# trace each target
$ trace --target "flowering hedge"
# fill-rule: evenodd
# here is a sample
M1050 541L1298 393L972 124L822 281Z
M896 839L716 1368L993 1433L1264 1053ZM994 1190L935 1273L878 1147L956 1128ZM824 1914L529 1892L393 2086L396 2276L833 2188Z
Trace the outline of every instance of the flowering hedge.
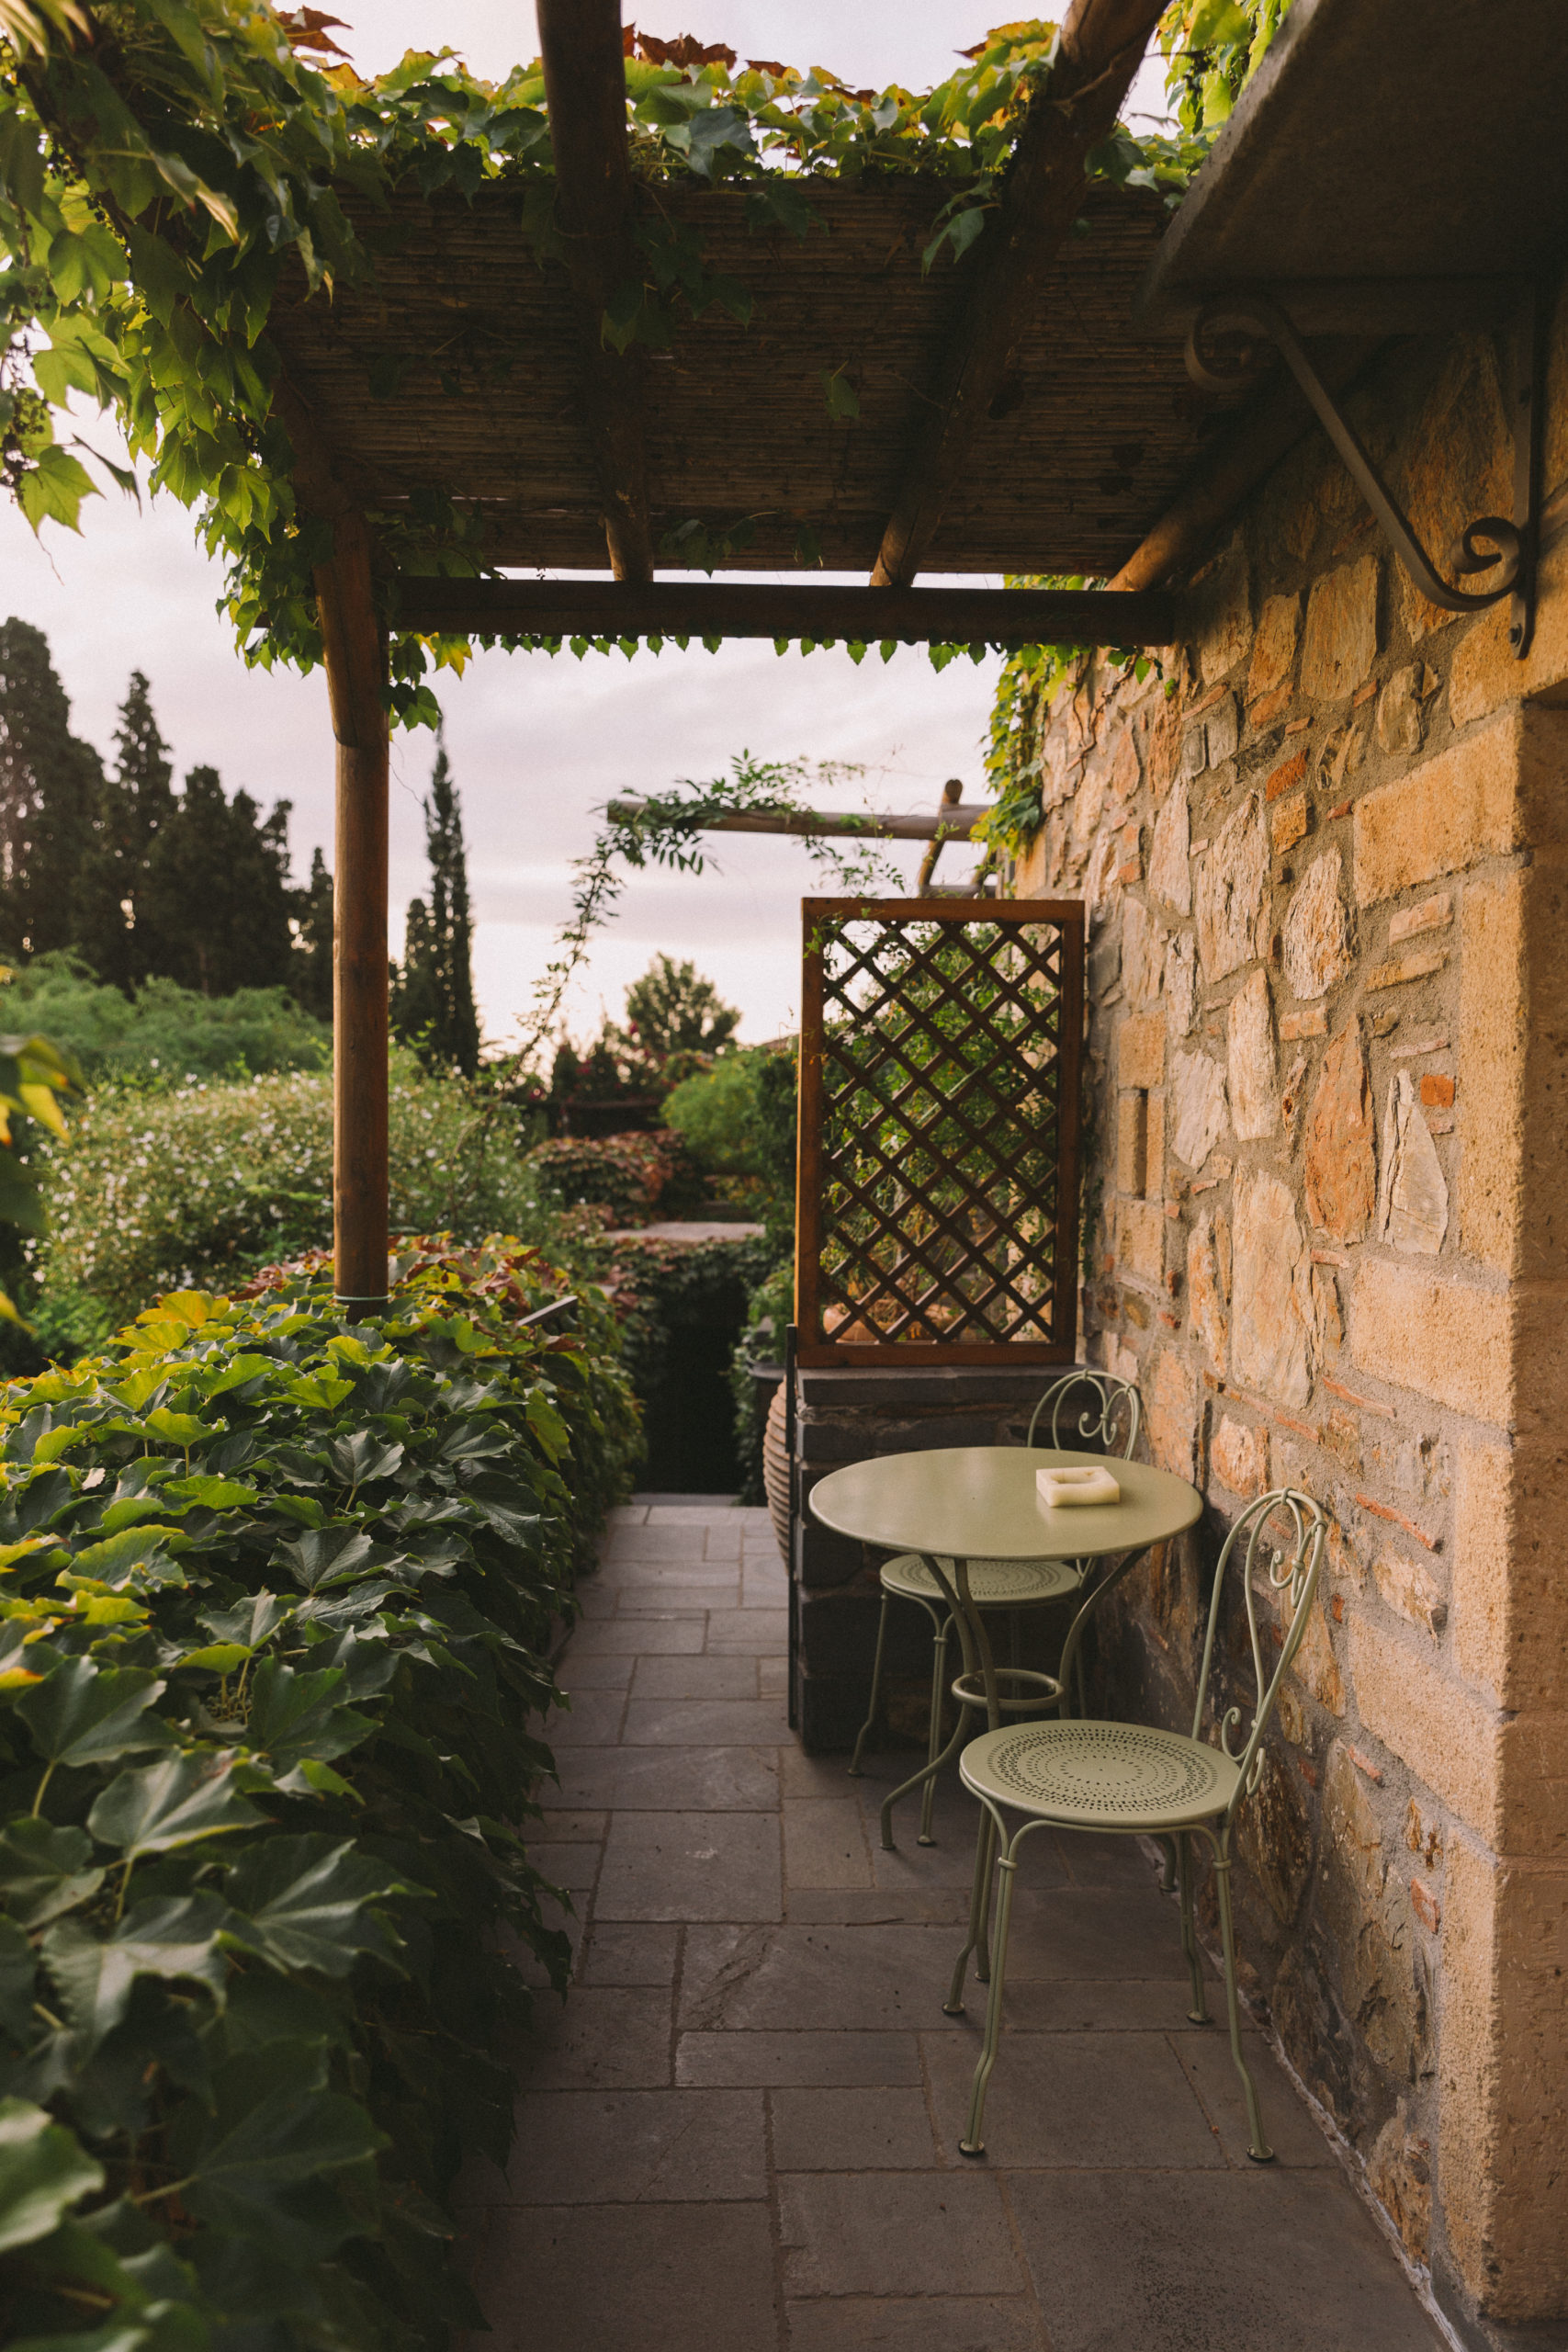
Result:
M130 1316L162 1290L233 1283L237 1272L326 1240L332 1225L332 1080L327 1072L295 1072L236 1083L198 1084L159 1093L108 1088L93 1096L73 1123L69 1148L51 1156L45 1179L50 1231L35 1260L35 1272L45 1292L85 1294L103 1303L114 1323ZM389 1214L393 1229L527 1230L534 1222L534 1185L515 1149L516 1114L505 1112L484 1120L461 1083L424 1076L411 1056L395 1055L389 1104Z
M445 2195L468 2149L505 2161L514 2093L497 2041L531 1998L509 1951L522 1947L562 1985L569 1954L517 1826L551 1760L537 1728L554 1692L547 1644L596 1521L624 1486L637 1431L599 1301L581 1301L576 1336L548 1337L519 1317L559 1288L538 1253L500 1239L466 1253L421 1243L402 1256L388 1316L347 1326L310 1265L259 1283L251 1298L167 1295L94 1360L0 1390L0 2295L7 2336L78 2352L244 2352L414 2346L476 2317L449 2261Z

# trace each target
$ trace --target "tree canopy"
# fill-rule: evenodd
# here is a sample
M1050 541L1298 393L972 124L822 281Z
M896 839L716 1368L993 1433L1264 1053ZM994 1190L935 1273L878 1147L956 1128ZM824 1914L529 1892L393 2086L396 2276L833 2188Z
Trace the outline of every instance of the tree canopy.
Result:
M97 752L69 731L69 706L41 632L15 617L0 626L0 952L17 958L72 950L98 978L130 994L156 977L212 998L244 989L287 987L322 1019L331 1013L331 884L318 853L310 888L298 891L289 880L288 802L277 802L268 816L243 789L228 797L215 768L197 765L178 791L144 674L134 673L119 713L115 767L107 774Z

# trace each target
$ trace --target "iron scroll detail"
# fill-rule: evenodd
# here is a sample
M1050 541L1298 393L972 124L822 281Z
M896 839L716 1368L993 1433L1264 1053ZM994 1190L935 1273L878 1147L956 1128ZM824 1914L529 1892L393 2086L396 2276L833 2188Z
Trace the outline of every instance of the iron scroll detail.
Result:
M1514 334L1512 384L1506 393L1515 439L1515 519L1485 514L1467 524L1447 550L1447 567L1462 578L1497 570L1499 575L1491 586L1472 592L1455 587L1442 577L1357 433L1315 369L1300 338L1277 299L1260 292L1213 301L1199 313L1189 334L1186 355L1187 372L1201 389L1216 393L1234 392L1259 369L1264 344L1271 344L1283 358L1421 594L1438 608L1456 614L1479 613L1511 596L1510 645L1520 659L1528 652L1533 632L1540 495L1540 303L1533 295Z

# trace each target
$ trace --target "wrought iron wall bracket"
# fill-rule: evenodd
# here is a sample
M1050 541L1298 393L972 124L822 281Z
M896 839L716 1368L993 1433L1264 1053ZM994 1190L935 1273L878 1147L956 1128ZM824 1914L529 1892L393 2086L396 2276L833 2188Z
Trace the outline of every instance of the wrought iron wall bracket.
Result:
M1465 526L1447 553L1448 568L1461 577L1498 571L1493 586L1472 592L1457 588L1443 580L1349 421L1320 378L1279 300L1263 293L1234 296L1207 305L1193 323L1187 345L1187 370L1202 390L1231 393L1260 367L1263 344L1273 344L1290 368L1421 594L1438 607L1456 614L1485 610L1507 595L1511 600L1509 641L1519 659L1529 652L1534 625L1541 491L1545 304L1540 288L1533 288L1511 332L1504 392L1514 436L1514 517L1482 516Z

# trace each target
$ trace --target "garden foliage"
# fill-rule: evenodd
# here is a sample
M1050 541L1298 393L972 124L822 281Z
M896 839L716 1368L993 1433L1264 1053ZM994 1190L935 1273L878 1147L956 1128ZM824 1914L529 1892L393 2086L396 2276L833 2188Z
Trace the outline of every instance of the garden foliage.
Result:
M327 1072L297 1072L238 1083L188 1086L165 1094L106 1087L92 1097L73 1125L70 1148L52 1154L45 1180L50 1227L35 1268L43 1293L96 1298L114 1321L125 1318L162 1289L233 1283L235 1272L327 1240L332 1224L333 1083ZM470 1238L490 1229L534 1226L534 1180L515 1150L516 1112L478 1105L466 1086L423 1075L411 1055L394 1055L389 1112L390 1217L394 1230L453 1228Z
M99 981L85 964L69 953L51 953L16 969L0 996L0 1021L6 1028L37 1027L73 1055L88 1087L106 1080L134 1080L145 1087L175 1085L191 1079L249 1078L278 1071L322 1069L331 1057L331 1030L309 1015L282 987L243 988L229 995L209 996L161 977L147 980L131 994Z
M528 1163L542 1200L559 1209L600 1208L607 1212L609 1224L636 1227L658 1216L677 1216L701 1211L704 1194L701 1176L682 1136L667 1129L626 1131L600 1137L562 1136L541 1143L530 1155ZM579 1220L588 1230L602 1226L604 1220Z
M562 1985L569 1954L518 1827L549 1761L538 1721L554 1694L547 1645L604 1509L623 1488L637 1430L600 1305L580 1304L580 1337L548 1337L518 1319L559 1286L536 1252L500 1238L467 1253L417 1242L399 1260L389 1315L351 1326L337 1318L322 1267L279 1270L246 1299L175 1294L143 1314L98 1357L0 1394L0 2226L6 2334L66 2352L265 2352L423 2344L474 2315L447 2260L446 2191L468 2152L505 2161L513 2095L504 2036L529 2014L519 1951Z

